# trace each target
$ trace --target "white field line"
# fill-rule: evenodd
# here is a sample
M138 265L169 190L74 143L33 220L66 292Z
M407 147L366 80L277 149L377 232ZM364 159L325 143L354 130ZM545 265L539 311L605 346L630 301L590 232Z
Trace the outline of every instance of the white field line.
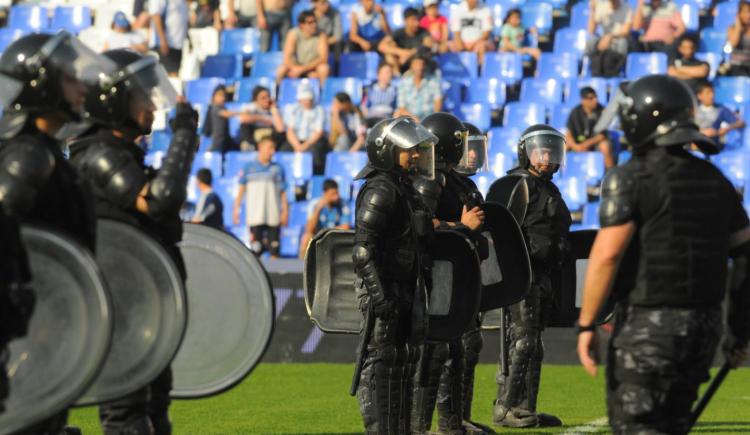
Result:
M563 435L577 435L581 434L594 433L599 431L608 424L608 417L601 417L601 418L594 420L573 428L571 428L566 431L561 434Z

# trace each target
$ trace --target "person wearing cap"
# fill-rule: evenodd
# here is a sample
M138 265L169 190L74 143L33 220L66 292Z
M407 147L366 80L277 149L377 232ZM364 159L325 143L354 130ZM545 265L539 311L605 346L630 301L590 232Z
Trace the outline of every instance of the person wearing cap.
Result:
M681 80L665 75L648 75L628 84L610 104L618 113L624 135L633 148L633 159L610 170L603 182L599 218L601 227L590 251L578 323L578 356L587 373L594 377L598 370L596 319L603 303L609 299L616 301L613 330L607 352L607 403L610 425L614 434L687 434L694 423L692 409L701 383L707 380L726 323L729 331L724 342L725 359L730 367L737 368L748 355L750 336L750 277L746 268L750 252L750 221L734 186L711 161L687 151L687 146L693 142L706 155L716 154L720 149L710 138L702 134L694 122L695 100L691 91ZM729 256L735 259L733 285L727 285Z
M596 91L592 88L587 86L580 89L580 103L571 110L566 125L566 145L568 150L575 152L586 152L594 150L599 150L604 156L605 168L612 168L616 163L611 144L608 137L605 132L595 133L594 128L602 114L604 108L598 101Z
M491 39L491 34L493 27L492 15L490 9L478 0L464 0L459 5L451 14L451 18L450 29L454 36L452 43L452 50L457 52L466 51L477 53L479 63L482 64L485 52L489 50L494 50L494 45Z
M315 104L315 96L309 83L305 82L299 85L297 92L297 103L287 105L283 111L283 119L286 126L286 143L282 145L281 151L307 152L312 150L314 171L315 174L322 174L325 164L325 156L328 151L328 145L324 136L325 115L322 106Z
M440 0L424 0L423 5L424 15L420 20L420 27L428 31L435 44L435 50L439 53L444 53L448 51L448 40L449 34L448 25L448 21L446 17L440 14L439 8Z
M145 54L148 50L145 37L140 33L133 31L129 20L124 12L118 11L114 15L110 31L105 38L102 51L125 48L128 48Z
M285 40L283 52L283 62L277 71L277 83L286 78L317 78L322 87L329 73L328 57L329 49L327 36L318 30L316 16L312 11L307 10L300 13L298 17L298 27L290 30Z

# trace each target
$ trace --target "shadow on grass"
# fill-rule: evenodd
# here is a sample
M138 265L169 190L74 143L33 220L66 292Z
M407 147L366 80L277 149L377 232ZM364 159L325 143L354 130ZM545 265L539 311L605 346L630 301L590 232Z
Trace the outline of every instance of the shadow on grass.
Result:
M699 422L696 424L691 432L696 433L750 433L750 422L745 421L739 422L741 421L733 422L729 421L727 422Z

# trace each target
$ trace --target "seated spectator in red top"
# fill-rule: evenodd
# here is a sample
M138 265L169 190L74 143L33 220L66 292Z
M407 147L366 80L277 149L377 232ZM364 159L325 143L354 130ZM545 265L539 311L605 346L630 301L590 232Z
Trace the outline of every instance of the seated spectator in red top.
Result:
M395 31L391 34L385 37L378 45L378 49L384 56L386 61L394 68L394 72L398 72L408 67L408 62L418 51L418 49L423 48L429 51L433 47L433 42L428 31L420 27L419 16L419 12L413 8L407 8L404 12L404 27Z
M435 44L435 50L439 53L445 53L448 49L448 37L449 33L448 26L448 19L444 16L440 15L439 8L440 0L424 0L423 5L425 14L420 21L420 26L429 32Z
M587 152L597 149L603 153L605 162L605 167L608 168L615 166L615 159L609 139L605 133L594 133L594 127L601 116L604 107L598 102L597 95L594 89L590 87L583 87L580 91L580 104L575 107L570 114L566 126L566 145L567 149L573 152Z
M695 58L696 47L696 43L690 36L684 35L680 39L677 47L678 55L672 60L668 70L668 75L675 77L684 81L694 90L699 82L708 78L710 71L710 67L708 63Z
M644 30L644 34L641 36L640 40L645 51L658 51L672 54L675 41L684 33L686 29L679 9L675 3L671 1L657 0L651 0L650 5L645 5L645 0L638 0L633 22L633 30Z
M728 29L727 39L733 49L730 58L728 74L740 76L750 76L750 2L743 0L738 5L738 9L735 21Z

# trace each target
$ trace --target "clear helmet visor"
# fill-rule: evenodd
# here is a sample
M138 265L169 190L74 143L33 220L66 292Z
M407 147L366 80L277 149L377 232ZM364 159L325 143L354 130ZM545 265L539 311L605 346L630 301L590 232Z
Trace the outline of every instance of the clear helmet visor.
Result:
M409 171L420 175L430 179L434 179L435 163L435 145L438 141L437 137L419 123L408 117L400 117L393 120L383 131L383 139L392 144L394 153L397 153L399 163L402 167L407 166Z
M141 103L150 105L153 110L168 110L176 105L177 95L177 91L171 83L169 79L166 71L156 58L151 56L147 56L116 72L112 78L111 83L113 85L123 82L127 84L126 88L131 92L132 98L139 100Z
M431 180L435 178L435 142L430 141L426 141L421 143L416 147L418 154L413 168L409 170L420 176Z
M464 148L462 157L455 169L456 172L464 175L473 175L478 172L488 170L488 164L487 135L469 135L464 142Z
M14 78L0 73L0 104L4 110L12 107L11 106L24 89L24 83Z
M60 32L47 42L38 53L40 64L48 64L63 72L71 80L75 80L87 86L97 85L116 70L116 65L113 61L97 53L66 32Z
M565 162L565 139L563 135L556 131L539 131L531 132L522 139L525 143L525 149L531 165L537 168L543 167L547 165L555 165L559 168L563 167Z

